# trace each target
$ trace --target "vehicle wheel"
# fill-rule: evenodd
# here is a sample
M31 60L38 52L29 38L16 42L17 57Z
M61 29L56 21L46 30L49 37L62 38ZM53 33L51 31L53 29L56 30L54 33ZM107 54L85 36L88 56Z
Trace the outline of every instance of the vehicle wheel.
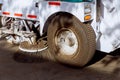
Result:
M88 63L90 61L94 54L96 46L94 45L96 45L95 40L95 34L92 28L93 27L91 27L87 25L85 25L78 20L77 18L70 14L69 14L60 13L56 14L56 16L54 16L50 23L48 27L48 46L51 53L52 54L53 54L57 61L61 62L62 63L74 66L79 66L81 67Z

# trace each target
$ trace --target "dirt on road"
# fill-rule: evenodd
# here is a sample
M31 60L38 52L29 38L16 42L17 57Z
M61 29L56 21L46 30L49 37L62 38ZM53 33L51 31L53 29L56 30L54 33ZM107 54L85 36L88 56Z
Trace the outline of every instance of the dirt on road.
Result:
M92 65L87 66L84 68L75 68L63 65L59 63L46 60L40 58L35 56L34 57L21 54L18 51L18 47L7 43L6 42L5 40L0 40L0 80L120 80L120 57L118 56L112 57L114 56L108 55L103 54L105 53L96 52L96 55L92 61L92 62L89 63ZM50 51L47 50L41 53L39 54L44 54Z

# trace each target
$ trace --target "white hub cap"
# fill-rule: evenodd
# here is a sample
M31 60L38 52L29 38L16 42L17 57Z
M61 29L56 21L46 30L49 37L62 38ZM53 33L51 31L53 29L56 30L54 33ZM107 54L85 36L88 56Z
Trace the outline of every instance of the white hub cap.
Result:
M75 54L78 48L78 41L75 34L73 34L75 33L68 29L64 29L60 31L59 31L56 37L55 38L56 45L59 50L59 54L60 53L64 55L71 55Z

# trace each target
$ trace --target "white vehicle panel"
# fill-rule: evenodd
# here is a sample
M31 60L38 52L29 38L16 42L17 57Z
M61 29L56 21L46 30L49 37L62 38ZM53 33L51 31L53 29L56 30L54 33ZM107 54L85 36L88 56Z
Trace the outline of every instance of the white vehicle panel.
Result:
M2 16L5 16L12 17L25 19L32 20L40 21L40 27L41 25L40 33L41 35L43 31L43 27L45 22L48 18L51 15L57 12L67 12L72 14L78 18L81 22L85 22L84 19L85 14L84 11L84 9L85 11L84 6L90 3L88 2L70 2L54 1L50 1L34 0L5 0L3 1L2 12ZM91 12L90 16L91 14L91 21L93 18L93 8L92 8ZM91 4L91 8L92 6L94 4ZM37 2L37 6L36 4Z
M120 17L119 19L120 15L120 1L118 0L112 0L114 1L108 0L102 0L102 5L101 3L102 9L101 21L100 26L100 31L102 34L100 38L98 44L97 42L97 46L99 46L99 48L97 48L98 50L106 52L110 52L116 49L120 48Z

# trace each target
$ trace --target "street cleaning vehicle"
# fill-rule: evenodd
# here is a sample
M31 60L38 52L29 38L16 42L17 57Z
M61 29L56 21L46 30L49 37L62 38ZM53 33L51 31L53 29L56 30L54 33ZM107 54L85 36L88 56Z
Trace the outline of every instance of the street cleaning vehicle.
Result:
M19 50L20 50L24 53L26 53L35 54L45 50L48 49L50 52L47 58L53 58L51 59L59 62L62 63L81 67L87 64L92 58L94 56L95 50L103 51L108 53L117 49L120 47L120 37L119 33L120 31L119 27L120 23L119 16L119 1L117 0L112 1L110 0L0 0L0 4L1 12L0 10L1 19L1 23L2 25L0 29L0 37L2 38L4 37L9 42L13 44L18 44L19 46ZM38 55L44 55L44 53L42 53Z

